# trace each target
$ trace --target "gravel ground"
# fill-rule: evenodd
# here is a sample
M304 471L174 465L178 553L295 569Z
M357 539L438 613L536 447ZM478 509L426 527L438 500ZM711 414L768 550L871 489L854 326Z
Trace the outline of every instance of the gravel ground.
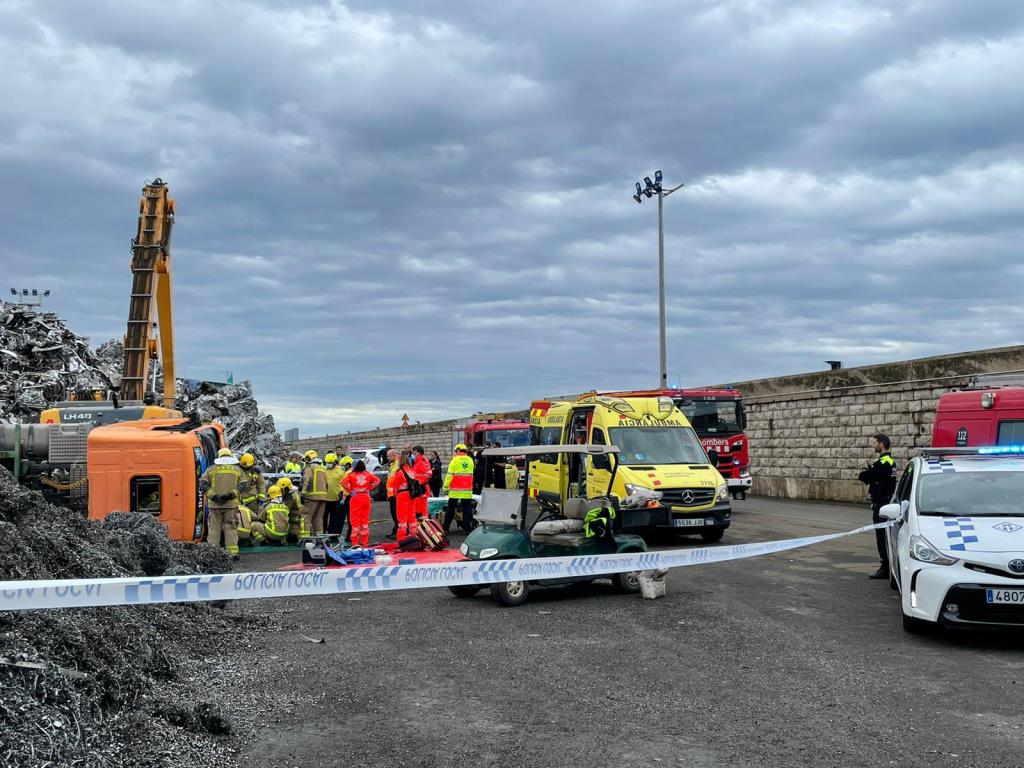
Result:
M863 536L749 561L672 570L668 577L668 597L654 602L615 594L607 583L536 591L524 607L505 610L485 595L458 601L446 589L237 603L230 610L271 616L265 631L252 633L254 674L232 683L239 705L240 763L254 768L331 766L346 763L368 766L652 766L955 766L983 768L1024 766L1024 655L1020 636L963 634L918 638L902 632L896 600L886 583L865 579L874 566L872 539ZM865 522L863 508L751 500L736 503L736 520L724 544L850 529ZM292 560L291 553L246 556L245 570L269 570Z

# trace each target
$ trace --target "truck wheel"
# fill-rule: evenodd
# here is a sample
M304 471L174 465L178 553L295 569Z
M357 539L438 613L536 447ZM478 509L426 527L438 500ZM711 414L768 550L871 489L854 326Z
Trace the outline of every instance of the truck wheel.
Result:
M492 584L491 589L492 595L498 602L507 607L513 607L521 605L526 602L529 594L529 586L527 581L511 581L509 582L503 582Z
M631 571L614 574L612 581L616 591L626 594L632 594L640 591L639 576L639 571Z
M470 598L475 596L482 587L470 585L449 586L450 592L458 598Z
M725 528L721 527L711 529L702 531L701 531L700 535L703 541L707 543L715 543L721 541L725 532Z

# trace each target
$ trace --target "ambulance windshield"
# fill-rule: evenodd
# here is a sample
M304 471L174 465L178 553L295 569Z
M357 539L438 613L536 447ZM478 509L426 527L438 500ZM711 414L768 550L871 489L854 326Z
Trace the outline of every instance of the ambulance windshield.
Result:
M707 464L707 459L703 449L694 431L688 427L674 426L643 426L641 427L615 427L610 429L611 443L619 448L619 461L626 465Z

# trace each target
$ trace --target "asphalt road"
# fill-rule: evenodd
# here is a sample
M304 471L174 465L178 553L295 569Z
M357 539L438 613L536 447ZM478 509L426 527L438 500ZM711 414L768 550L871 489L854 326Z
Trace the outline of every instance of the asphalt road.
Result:
M1024 765L1024 646L1020 635L942 634L930 637L907 636L901 626L897 601L887 582L865 578L876 566L873 539L863 535L804 549L737 562L681 568L669 573L667 598L655 601L615 594L607 583L538 591L521 608L503 609L486 595L459 601L447 589L238 603L229 608L271 618L250 652L258 670L240 701L257 702L259 727L240 757L242 764L256 767L357 765L366 766L693 766L962 766L1004 768ZM735 519L722 544L761 541L851 529L869 521L866 508L750 499L734 503ZM291 559L291 554L247 555L246 570L267 570ZM676 545L701 546L698 539L681 539Z

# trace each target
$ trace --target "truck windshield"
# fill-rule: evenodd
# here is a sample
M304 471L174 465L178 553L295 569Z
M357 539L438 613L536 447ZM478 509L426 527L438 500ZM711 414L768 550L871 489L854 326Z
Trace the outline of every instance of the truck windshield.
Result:
M692 429L685 427L619 427L610 429L611 443L620 449L619 461L627 465L645 464L652 465L675 464L707 464L707 458L697 437Z
M530 445L530 433L529 428L523 428L518 429L496 430L486 430L483 434L483 438L488 444L500 443L502 447L520 447Z
M683 399L676 401L676 405L685 415L698 435L721 435L743 433L742 402L737 400L705 401Z
M927 474L920 477L917 506L920 514L929 515L982 516L1024 516L1021 500L1024 496L1024 471L958 471L947 473Z

